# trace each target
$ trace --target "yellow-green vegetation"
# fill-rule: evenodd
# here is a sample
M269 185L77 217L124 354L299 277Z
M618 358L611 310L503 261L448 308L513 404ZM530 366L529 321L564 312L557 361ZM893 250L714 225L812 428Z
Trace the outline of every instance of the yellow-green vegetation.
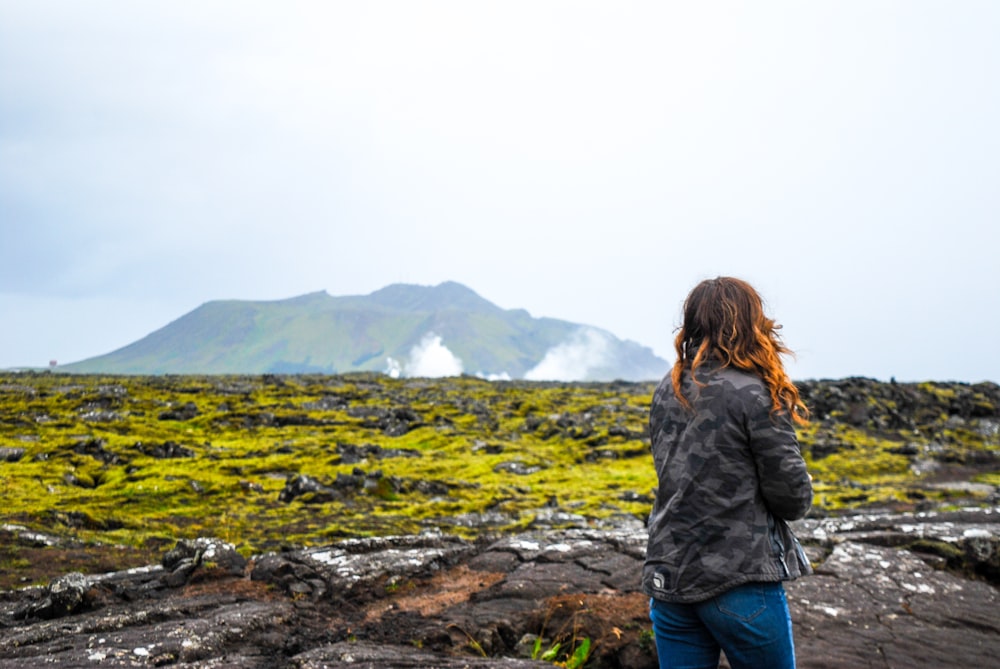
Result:
M438 530L472 536L484 530L508 531L530 527L540 512L556 509L593 524L619 514L645 519L656 487L645 425L653 384L489 382L468 377L437 380L395 379L371 373L334 376L75 376L39 373L0 375L0 485L5 505L4 522L83 541L155 549L180 539L211 535L233 543L247 555L286 546L321 544L342 537ZM927 498L946 493L914 492L913 454L899 447L909 442L917 450L949 449L951 454L998 450L995 434L945 424L924 434L879 431L840 423L835 417L819 420L800 432L820 504L831 510ZM321 488L289 494L294 477L307 477ZM996 484L1000 475L986 471L979 480Z
M823 429L814 424L800 430L799 438L803 445L807 466L814 479L815 503L822 508L833 510L867 505L909 501L909 486L916 478L911 471L909 458L899 453L899 442L876 437L856 428L837 423L832 429ZM838 450L821 458L816 457L812 448L818 433L838 444Z
M42 374L0 375L0 447L24 450L16 461L0 463L7 521L42 531L71 534L78 539L132 545L165 544L178 538L211 535L230 541L249 553L290 545L315 544L346 536L416 532L433 528L473 535L469 514L493 513L499 530L528 526L537 510L556 499L561 507L592 520L619 513L647 514L654 478L643 437L650 387L639 384L574 385L493 383L471 378L440 380L395 380L379 375L261 377L109 377ZM364 476L364 487L344 490L333 499L308 494L286 501L279 499L288 479L304 474L336 491L338 477ZM345 445L376 454L349 460L341 454Z
M973 478L973 482L991 485L1000 488L1000 472L992 472L978 475Z
M963 504L989 502L988 486L1000 484L1000 390L994 383L974 384L929 382L913 384L882 383L862 378L798 384L816 420L798 433L815 483L818 506L829 511L876 505L890 506Z

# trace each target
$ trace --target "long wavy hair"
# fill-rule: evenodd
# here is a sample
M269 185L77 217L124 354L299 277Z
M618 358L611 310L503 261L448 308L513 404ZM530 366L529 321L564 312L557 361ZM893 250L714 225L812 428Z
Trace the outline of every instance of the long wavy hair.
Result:
M796 388L785 372L780 356L793 353L783 343L777 331L781 326L764 314L762 299L754 288L745 281L730 277L720 277L700 282L691 292L684 303L683 324L675 338L676 362L671 371L673 390L679 401L688 409L692 406L682 392L681 381L686 368L698 384L694 372L705 360L714 359L725 365L758 375L764 382L771 395L773 412L787 410L793 421L801 425L807 424L809 413Z

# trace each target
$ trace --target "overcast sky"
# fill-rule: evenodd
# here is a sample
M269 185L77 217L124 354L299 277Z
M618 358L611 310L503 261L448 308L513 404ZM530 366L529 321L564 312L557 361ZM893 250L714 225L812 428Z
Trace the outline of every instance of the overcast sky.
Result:
M698 280L735 275L757 285L797 357L788 367L794 379L858 376L902 380L1000 381L1000 3L966 1L730 2L392 2L100 1L0 0L0 368L81 360L125 346L212 299L281 299L323 289L333 295L363 295L395 282L429 285L457 280L499 306L599 327L649 347L670 361L682 300Z

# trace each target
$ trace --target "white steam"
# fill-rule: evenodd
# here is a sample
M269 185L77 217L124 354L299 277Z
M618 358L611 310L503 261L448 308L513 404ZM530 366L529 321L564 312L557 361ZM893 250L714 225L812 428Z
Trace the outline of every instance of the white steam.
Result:
M499 373L494 373L476 372L476 377L489 381L510 381L511 377L508 372L504 371Z
M610 342L609 336L595 329L583 328L573 333L568 340L549 349L542 360L534 367L526 372L524 378L530 380L579 381L585 380L591 371L609 364Z
M609 335L593 328L581 328L570 335L567 340L549 349L539 363L525 373L524 380L581 381L588 379L593 372L607 367L611 362L611 339ZM442 338L429 331L411 350L405 363L388 356L385 373L393 378L406 377L437 378L462 375L464 370L462 361L443 345ZM507 372L495 373L478 372L476 376L492 381L511 379Z
M387 358L387 366L386 373L393 378L397 378L401 376L410 377L426 377L431 378L453 376L460 376L463 372L463 366L461 360L442 344L442 338L430 331L411 349L408 360L404 366L392 357Z

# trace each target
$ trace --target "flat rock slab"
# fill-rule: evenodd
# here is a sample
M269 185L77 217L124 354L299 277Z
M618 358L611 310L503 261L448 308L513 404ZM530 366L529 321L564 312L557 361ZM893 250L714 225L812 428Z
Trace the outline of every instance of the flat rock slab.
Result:
M794 621L799 667L819 669L838 667L994 667L1000 650L1000 593L994 585L935 570L910 551L849 542L838 545L812 576L788 585L787 591Z
M225 544L207 539L179 544L158 567L96 576L65 575L46 587L0 592L0 667L16 669L43 666L70 668L154 666L259 669L323 669L372 667L509 668L553 666L532 658L560 643L560 662L587 638L592 646L587 667L657 667L648 618L648 598L638 590L646 537L643 527L629 526L613 530L541 530L477 543L442 535L351 540L324 547L259 556L244 564ZM816 574L786 585L794 622L799 666L805 669L871 667L908 669L994 666L1000 653L1000 594L992 577L1000 534L1000 515L995 508L943 514L874 515L804 521L795 525L816 566Z

